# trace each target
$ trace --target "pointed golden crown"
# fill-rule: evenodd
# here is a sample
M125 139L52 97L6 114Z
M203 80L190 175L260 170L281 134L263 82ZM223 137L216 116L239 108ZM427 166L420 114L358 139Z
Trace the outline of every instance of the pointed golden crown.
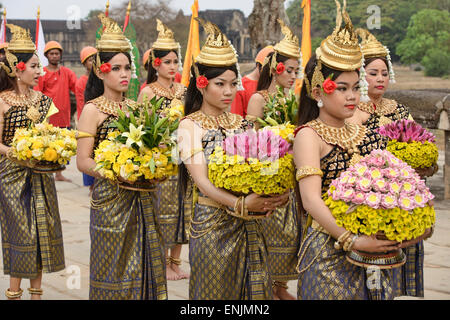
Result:
M222 33L218 26L208 21L206 21L200 18L195 18L202 25L208 36L204 45L201 50L199 55L195 59L195 61L203 65L218 67L226 66L230 66L237 63L237 56L235 51L225 34Z
M301 54L300 53L299 41L298 37L294 35L291 29L285 24L283 20L277 19L281 27L281 30L285 38L274 46L274 50L281 54L290 58L299 59Z
M354 31L352 23L348 14L346 11L346 0L344 0L344 5L342 9L338 0L335 0L337 8L336 26L332 34L322 41L320 47L316 49L317 58L321 60L326 66L342 71L352 71L361 67L362 61L362 54L357 35ZM342 27L342 23L343 19L345 23L344 27Z
M361 40L361 46L363 55L365 59L373 57L387 57L388 53L385 47L377 40L375 36L365 29L358 28L355 32L360 36Z
M176 50L179 48L179 44L174 39L174 34L172 30L170 29L165 25L158 19L156 19L157 23L157 31L159 32L157 40L153 43L152 48L152 49L159 50Z
M10 29L12 34L12 38L9 43L8 50L14 53L33 53L36 51L36 47L33 41L31 40L30 31L16 25L10 24L5 25Z
M104 29L102 34L96 45L98 51L103 52L129 52L131 49L129 43L123 33L121 28L119 26L114 20L110 18L105 16L104 13L99 13L98 17L101 21Z

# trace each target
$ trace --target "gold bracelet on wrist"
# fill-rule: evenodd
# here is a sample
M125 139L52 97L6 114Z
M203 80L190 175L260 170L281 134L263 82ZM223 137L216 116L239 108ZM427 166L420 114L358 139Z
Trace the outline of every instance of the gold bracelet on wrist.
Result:
M347 238L351 235L351 231L345 231L337 240L334 244L334 248L337 250L342 249L345 242Z
M299 181L302 179L312 175L319 175L321 178L323 175L323 171L317 168L315 168L311 166L303 166L299 168L298 168L296 172L296 180Z

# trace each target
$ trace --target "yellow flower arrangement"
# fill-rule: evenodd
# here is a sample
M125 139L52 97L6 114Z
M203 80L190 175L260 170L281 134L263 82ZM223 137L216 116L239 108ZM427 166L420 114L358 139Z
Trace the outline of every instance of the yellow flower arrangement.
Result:
M437 163L438 157L438 149L436 144L428 141L422 142L415 141L411 142L399 142L396 140L390 140L387 146L387 150L391 152L395 156L409 164L413 168L428 168L432 166Z
M71 157L76 154L77 142L75 136L75 131L55 127L47 122L34 124L28 129L22 128L17 130L14 137L11 145L13 152L13 156L19 160L23 161L48 162L62 164L67 164Z

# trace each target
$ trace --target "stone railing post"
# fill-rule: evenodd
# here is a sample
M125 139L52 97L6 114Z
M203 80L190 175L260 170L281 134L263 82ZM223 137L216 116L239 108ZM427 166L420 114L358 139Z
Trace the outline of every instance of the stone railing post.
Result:
M446 95L443 99L436 104L438 117L438 123L437 128L445 131L444 146L444 154L445 158L444 163L444 199L450 199L450 117L449 119L450 111L450 95Z

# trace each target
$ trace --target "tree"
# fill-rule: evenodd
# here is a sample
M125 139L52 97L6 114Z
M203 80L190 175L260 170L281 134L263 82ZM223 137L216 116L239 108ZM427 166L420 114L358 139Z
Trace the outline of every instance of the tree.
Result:
M397 45L397 52L401 57L401 61L408 64L415 63L420 63L424 65L426 74L429 75L441 76L450 74L449 66L450 46L450 15L448 10L425 9L412 16L405 39Z
M425 9L429 9L450 10L450 0L347 0L347 10L355 27L368 28L367 21L373 13L368 12L369 7L375 5L380 9L380 16L381 20L380 29L374 29L370 30L377 38L381 42L391 50L391 55L394 61L400 60L396 50L396 45L405 38L410 18L419 11ZM335 2L331 0L321 1L311 0L311 30L313 42L320 43L319 40L324 38L332 32L335 26L336 9ZM302 0L293 0L288 4L287 13L291 22L291 26L295 31L297 35L301 36L301 26L303 18L303 13L301 7Z

